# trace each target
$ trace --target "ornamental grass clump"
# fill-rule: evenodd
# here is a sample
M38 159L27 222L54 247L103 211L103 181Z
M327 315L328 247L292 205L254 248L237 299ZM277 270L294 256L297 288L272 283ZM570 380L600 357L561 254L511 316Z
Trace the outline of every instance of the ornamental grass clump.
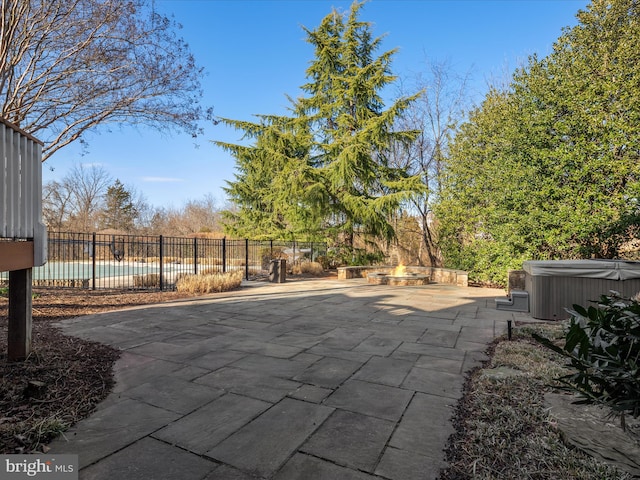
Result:
M296 264L292 267L292 273L295 275L302 275L321 276L324 272L323 265L317 262L304 261Z
M623 429L625 414L629 414L636 418L640 415L640 303L637 298L626 298L614 291L609 295L603 295L597 305L586 308L575 304L570 312L571 316L570 323L565 336L565 343L562 347L544 337L534 334L534 338L543 345L568 359L573 372L558 378L564 389L577 393L581 399L575 403L605 405L620 415Z
M243 272L238 270L232 272L195 275L187 275L179 279L176 284L176 291L183 293L202 294L227 291L239 288L241 284L243 276Z

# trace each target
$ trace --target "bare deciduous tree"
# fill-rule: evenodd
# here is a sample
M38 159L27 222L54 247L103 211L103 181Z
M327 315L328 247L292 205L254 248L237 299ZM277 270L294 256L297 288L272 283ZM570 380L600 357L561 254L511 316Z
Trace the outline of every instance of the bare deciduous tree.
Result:
M78 164L73 167L69 173L59 181L54 181L43 185L43 212L45 221L49 229L85 232L94 231L98 225L99 216L103 208L104 195L112 181L111 176L103 167L96 165L86 165Z
M43 185L43 196L42 205L44 221L48 228L53 230L60 231L66 229L69 222L72 211L72 207L73 193L66 182L63 179L61 182L53 181Z
M103 167L95 165L85 166L81 164L75 166L65 178L65 180L73 194L73 219L74 229L83 232L87 232L95 230L97 226L98 214L101 210L103 206L103 198L107 189L112 182L111 177Z
M202 70L198 68L185 42L175 35L176 23L152 10L146 0L1 0L0 21L0 101L3 117L44 141L43 161L61 148L82 138L87 131L108 123L140 123L161 129L180 127L195 135L203 112L199 105Z
M404 113L399 123L401 129L410 129L420 131L419 135L409 146L398 144L393 157L413 174L420 174L428 190L426 195L413 198L411 208L418 213L423 244L431 265L440 266L441 256L437 247L431 211L433 202L441 192L441 173L448 150L449 138L458 124L464 117L467 98L467 87L469 76L458 76L447 61L433 61L425 60L426 72L415 76L411 81L413 91L422 91L421 95Z
M221 210L217 205L215 198L210 194L199 200L190 200L181 208L156 209L151 219L151 228L154 233L160 233L171 235L187 236L196 233L209 233L222 231L220 220L221 214Z

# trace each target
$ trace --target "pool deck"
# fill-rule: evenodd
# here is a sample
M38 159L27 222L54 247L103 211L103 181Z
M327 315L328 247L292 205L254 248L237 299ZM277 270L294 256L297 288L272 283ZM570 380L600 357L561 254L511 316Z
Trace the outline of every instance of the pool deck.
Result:
M105 343L123 350L115 369L115 389L92 415L51 444L51 453L79 454L81 479L270 479L413 480L436 479L445 462L443 449L453 430L451 417L462 392L465 372L486 360L486 345L507 330L507 320L530 320L527 314L495 310L494 298L504 296L504 291L435 284L411 287L368 285L365 279L290 280L282 284L248 282L242 290L160 305L141 307L73 319L60 323L67 334Z

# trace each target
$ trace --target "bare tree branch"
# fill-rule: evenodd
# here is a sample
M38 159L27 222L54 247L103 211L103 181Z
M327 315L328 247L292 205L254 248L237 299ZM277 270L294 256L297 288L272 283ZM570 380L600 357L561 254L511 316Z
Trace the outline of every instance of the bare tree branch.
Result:
M180 27L173 21L152 11L147 0L1 0L0 23L0 82L1 116L44 141L43 161L61 148L82 138L85 133L101 125L112 123L138 123L161 129L180 128L194 135L199 133L198 122L209 115L200 106L202 69L197 66L187 44L174 33Z
M420 97L404 112L399 124L399 128L416 130L421 133L409 146L397 145L393 157L398 162L412 174L420 174L427 189L426 195L412 198L412 209L418 213L421 226L423 243L431 264L439 266L442 260L438 249L431 217L431 205L441 192L441 174L444 161L448 153L449 137L455 130L456 126L464 117L468 99L467 95L469 75L461 76L457 75L448 62L425 60L426 73L416 75L410 82L412 91L422 91ZM401 97L407 92L400 91Z

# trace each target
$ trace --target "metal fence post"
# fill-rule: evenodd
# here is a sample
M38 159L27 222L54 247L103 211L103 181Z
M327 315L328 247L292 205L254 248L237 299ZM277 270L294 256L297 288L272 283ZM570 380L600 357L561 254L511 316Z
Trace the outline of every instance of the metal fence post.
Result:
M159 269L159 285L160 291L164 291L163 272L163 266L164 262L163 257L163 235L159 235L159 260L160 264Z
M296 242L295 239L292 243L293 253L292 266L295 265L296 265Z
M197 275L198 271L197 263L198 253L198 246L197 237L194 237L193 242L193 246L194 256L193 260L194 264L194 275Z
M96 234L94 231L92 234L92 241L91 248L90 252L89 252L92 258L92 290L96 290Z
M222 242L222 272L225 273L226 273L226 237L223 237Z
M245 279L249 281L249 240L245 238Z

